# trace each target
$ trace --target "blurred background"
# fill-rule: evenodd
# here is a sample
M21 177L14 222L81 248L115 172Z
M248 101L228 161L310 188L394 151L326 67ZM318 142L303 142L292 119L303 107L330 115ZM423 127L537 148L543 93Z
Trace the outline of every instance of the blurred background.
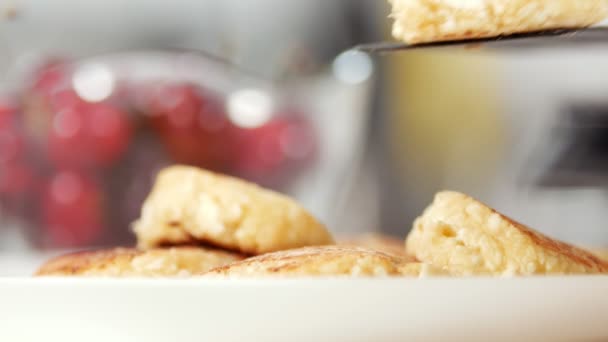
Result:
M175 163L189 164L235 175L295 196L339 236L374 231L404 238L414 220L438 190L451 189L474 195L509 215L555 237L584 246L608 246L608 197L604 189L608 176L608 46L540 49L521 51L438 50L371 56L348 49L357 44L390 39L389 7L382 1L348 0L280 1L276 0L80 1L5 0L0 4L0 274L8 272L2 263L35 262L58 250L134 244L130 228L159 168Z

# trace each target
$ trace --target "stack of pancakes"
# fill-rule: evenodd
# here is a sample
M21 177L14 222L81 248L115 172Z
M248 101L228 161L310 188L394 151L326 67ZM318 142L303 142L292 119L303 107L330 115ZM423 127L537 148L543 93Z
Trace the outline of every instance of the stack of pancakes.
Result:
M293 200L285 196L238 179L191 167L175 166L161 171L151 192L143 206L141 216L132 226L139 242L137 248L120 248L69 254L50 260L39 269L36 276L172 277L255 277L272 276L293 277L316 276L413 277L436 276L565 274L600 273L608 272L608 263L586 251L551 239L504 216L481 203L463 194L448 192L439 193L432 204L416 222L405 243L396 239L374 235L360 236L336 242L324 225Z

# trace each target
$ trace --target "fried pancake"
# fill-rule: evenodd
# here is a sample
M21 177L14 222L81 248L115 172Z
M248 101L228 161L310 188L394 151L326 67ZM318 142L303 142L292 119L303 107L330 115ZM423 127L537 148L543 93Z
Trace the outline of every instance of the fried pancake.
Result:
M406 275L412 277L420 276L426 268L419 266L408 266L408 259L398 257L373 250L359 247L343 246L318 246L275 252L254 257L216 268L207 273L206 276L251 277L290 277L325 276L381 277Z
M324 226L296 202L288 197L236 178L226 176L193 167L173 166L161 171L151 193L143 205L141 217L133 224L140 248L149 248L159 246L200 243L253 255L275 251L312 245L333 244L333 238Z
M607 262L608 262L608 249L594 249L590 251L601 259Z
M441 268L446 268L458 274L465 275L487 274L492 275L574 274L597 273L608 272L608 264L589 252L549 238L501 214L469 196L454 192L442 192L437 194L434 201L416 221L406 241L406 250L422 262L430 263Z
M100 277L184 277L201 274L215 267L243 259L242 255L217 250L194 247L173 247L175 248L153 249L144 251L130 248L119 248L104 250L81 252L64 255L53 259L42 265L35 276L77 276Z
M386 253L402 257L410 257L406 252L402 239L397 239L393 237L374 233L369 233L345 238L338 241L338 245L351 246L355 246L373 249ZM410 261L414 261L412 256Z
M488 0L389 0L392 6L391 16L394 20L392 32L395 38L410 44L443 41L493 37L517 33L521 33L552 29L575 28L584 28L599 22L608 16L608 2L604 0Z

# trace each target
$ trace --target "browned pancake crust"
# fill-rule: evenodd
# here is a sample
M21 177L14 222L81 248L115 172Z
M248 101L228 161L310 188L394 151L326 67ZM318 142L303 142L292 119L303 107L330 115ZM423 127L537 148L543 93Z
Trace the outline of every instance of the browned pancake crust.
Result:
M595 249L590 249L590 250L594 255L603 260L606 262L608 262L608 248L598 249L600 248L593 248Z
M533 243L542 248L565 256L574 262L592 269L596 269L602 272L608 272L608 265L601 259L592 253L569 244L556 240L550 238L492 209L492 211L515 227L523 234L527 235L533 242Z
M136 249L124 248L114 248L114 249L91 251L83 251L62 255L51 259L42 265L35 273L36 276L58 274L73 275L77 275L94 266L99 268L99 265L107 264L119 260L123 262L133 260L131 259L142 252Z
M401 269L408 263L408 259L366 248L349 246L316 246L275 252L254 257L213 269L206 275L215 276L254 277L259 276L397 276L402 275ZM410 271L407 275L411 275Z
M442 192L437 194L434 201L416 221L406 241L407 250L420 260L444 268L455 269L459 274L476 274L513 275L601 273L608 272L608 263L589 252L571 245L550 238L502 214L469 196L455 192Z
M118 248L103 250L76 252L53 258L39 268L35 276L77 276L156 277L186 276L203 273L215 267L245 258L240 255L219 250L199 247L181 246L183 247L161 248L146 250L140 250L132 248Z

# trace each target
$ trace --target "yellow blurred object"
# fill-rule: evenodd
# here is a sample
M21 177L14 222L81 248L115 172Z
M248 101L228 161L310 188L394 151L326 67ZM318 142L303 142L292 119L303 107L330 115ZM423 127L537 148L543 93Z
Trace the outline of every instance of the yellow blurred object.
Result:
M389 101L392 111L389 124L390 136L394 158L403 170L407 170L410 177L413 172L423 176L420 180L432 186L439 186L438 181L445 180L449 172L450 180L456 179L465 183L472 182L477 178L492 171L504 145L504 124L501 119L501 109L497 84L499 63L492 58L472 51L434 51L417 51L395 54L388 58Z

